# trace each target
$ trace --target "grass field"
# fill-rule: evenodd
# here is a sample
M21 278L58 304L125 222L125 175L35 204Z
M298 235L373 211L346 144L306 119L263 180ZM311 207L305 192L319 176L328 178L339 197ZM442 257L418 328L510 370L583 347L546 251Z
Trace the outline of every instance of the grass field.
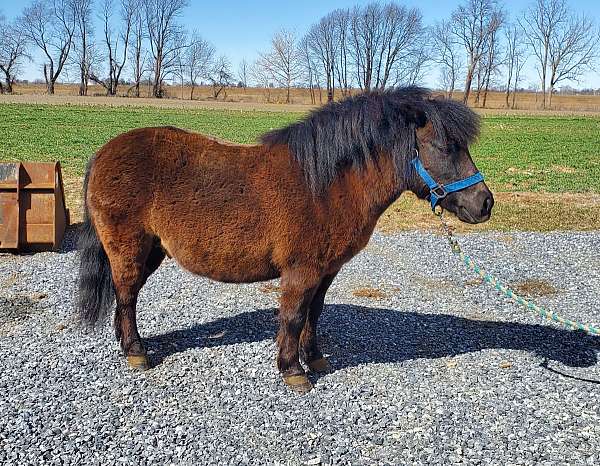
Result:
M519 229L545 230L566 228L579 230L600 229L600 117L516 116L485 116L482 138L472 149L474 160L487 177L489 186L497 193L498 204L493 221L483 228L504 230ZM103 144L116 135L132 128L147 126L172 125L213 135L239 143L252 143L263 132L292 122L301 117L300 113L227 110L179 109L166 108L0 104L0 160L61 160L69 202L77 218L81 180L88 157ZM382 219L381 228L389 230L416 227L423 228L431 223L424 204L417 206L412 198L406 197L392 207Z

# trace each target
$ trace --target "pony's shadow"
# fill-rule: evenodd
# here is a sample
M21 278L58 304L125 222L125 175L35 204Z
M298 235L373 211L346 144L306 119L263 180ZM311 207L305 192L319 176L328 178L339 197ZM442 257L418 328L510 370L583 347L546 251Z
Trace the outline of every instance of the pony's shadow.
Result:
M527 351L547 360L556 361L571 367L588 367L596 364L599 347L596 339L582 332L576 332L548 325L541 325L475 320L444 314L429 314L347 305L328 305L324 311L319 328L322 351L329 356L335 370L370 363L394 363L420 358L438 358L475 352L485 349L507 349ZM160 364L171 355L195 348L222 346L273 339L277 328L274 309L261 309L232 316L151 337L146 340L153 366Z

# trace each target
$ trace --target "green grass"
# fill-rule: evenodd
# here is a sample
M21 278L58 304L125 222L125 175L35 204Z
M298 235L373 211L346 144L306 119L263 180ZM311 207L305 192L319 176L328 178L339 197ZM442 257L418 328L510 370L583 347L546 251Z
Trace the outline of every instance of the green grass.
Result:
M186 110L140 107L65 106L43 105L0 104L0 160L60 161L66 175L83 175L88 158L98 149L112 138L123 132L140 127L171 125L216 136L239 143L252 143L261 134L271 129L291 123L299 118L298 113L287 113L223 110Z
M283 126L298 119L302 114L251 111L168 109L161 108L0 104L0 160L37 160L41 161L60 160L66 176L82 176L88 157L111 138L132 128L148 126L172 125L221 137L235 142L246 143L254 142L260 134L272 128ZM471 149L475 160L490 182L492 188L504 191L563 192L600 192L600 118L589 117L521 116L490 116L485 118L481 141Z
M600 192L600 117L517 116L490 116L485 118L481 140L471 149L475 160L494 188L504 191L508 191L596 193Z

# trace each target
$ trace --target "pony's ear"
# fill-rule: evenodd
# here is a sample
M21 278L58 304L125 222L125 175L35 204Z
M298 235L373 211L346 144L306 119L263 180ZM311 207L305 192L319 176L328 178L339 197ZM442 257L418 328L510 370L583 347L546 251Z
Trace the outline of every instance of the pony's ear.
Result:
M411 125L413 125L417 128L421 128L425 126L428 120L426 115L424 111L414 106L407 104L401 110L406 122Z

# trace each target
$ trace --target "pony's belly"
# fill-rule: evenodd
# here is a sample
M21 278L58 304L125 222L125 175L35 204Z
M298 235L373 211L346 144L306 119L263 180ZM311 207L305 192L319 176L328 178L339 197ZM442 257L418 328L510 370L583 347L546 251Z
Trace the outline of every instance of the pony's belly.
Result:
M184 268L194 274L206 277L216 281L232 283L248 283L269 280L279 277L279 272L273 267L269 258L265 256L259 257L253 254L244 254L239 251L234 254L224 254L221 252L198 252L185 248L179 248L175 251L169 251L170 255Z

